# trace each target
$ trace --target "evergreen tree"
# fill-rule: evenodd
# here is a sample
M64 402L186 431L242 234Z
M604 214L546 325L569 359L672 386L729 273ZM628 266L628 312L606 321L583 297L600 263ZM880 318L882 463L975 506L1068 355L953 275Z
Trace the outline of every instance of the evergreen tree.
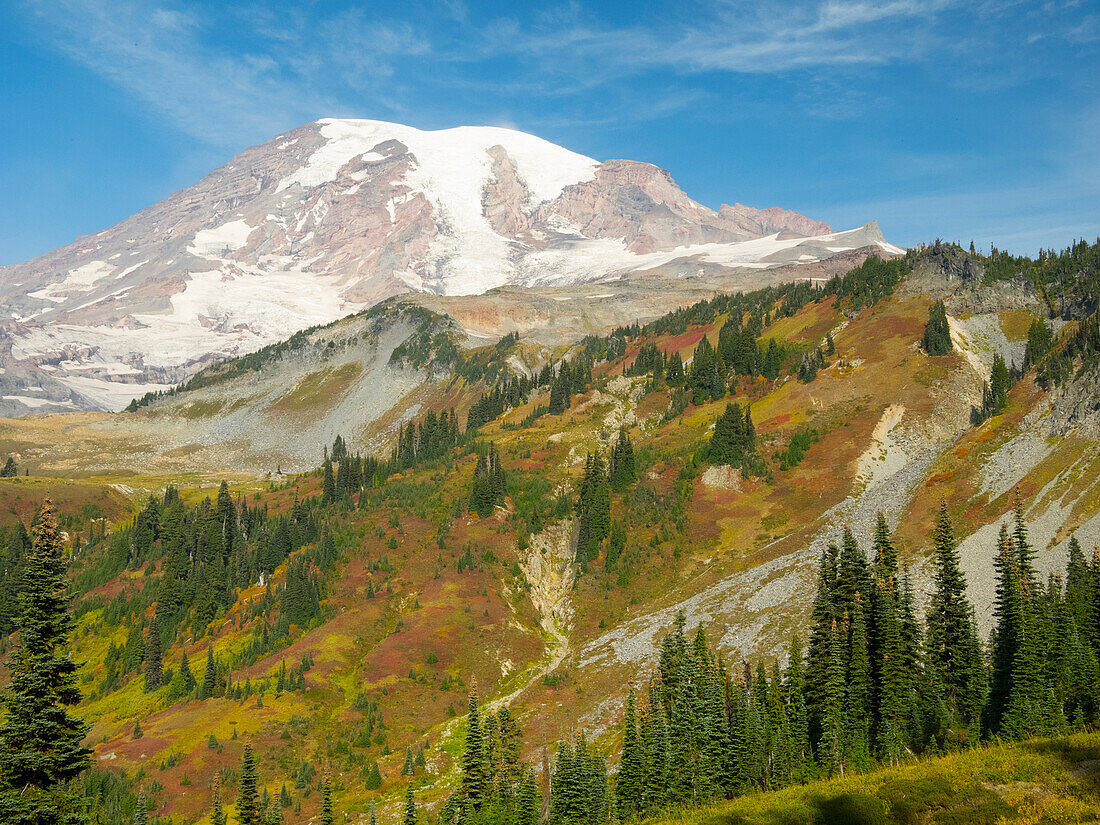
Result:
M784 682L784 692L786 704L787 732L791 757L791 771L793 780L806 781L811 777L812 755L809 734L809 719L806 701L806 684L804 670L804 656L800 640L796 635L792 640L789 650L789 660Z
M836 577L836 557L839 551L834 545L829 545L823 552L819 561L818 578L811 614L811 622L806 670L806 699L808 718L808 734L810 741L816 745L821 741L824 730L827 699L826 688L832 655L831 650L834 624L837 616L833 595Z
M874 566L876 575L883 580L894 579L898 571L898 555L891 538L889 527L884 514L880 510L876 516L876 524L873 535Z
M952 526L945 502L941 502L940 512L932 535L934 550L934 587L927 614L927 657L944 689L944 698L949 712L964 727L974 728L979 721L985 692L984 665L973 612L966 595L966 582L961 569Z
M213 645L208 646L207 656L202 685L201 698L206 699L214 697L217 692L217 667L213 652Z
M577 535L576 560L581 566L582 571L587 570L588 562L596 559L599 555L599 548L604 539L608 537L611 529L610 507L611 501L610 485L602 458L597 453L587 455L584 474L580 487L576 509L578 522Z
M870 726L873 710L874 687L867 644L867 624L863 599L857 591L849 621L846 657L847 665L846 684L846 703L844 719L845 738L844 751L846 760L859 769L869 768L871 760L871 739Z
M655 693L651 690L641 716L640 735L643 751L645 780L643 784L645 810L650 811L663 805L668 801L669 769L668 759L669 749L668 730L663 708Z
M149 630L145 653L145 691L150 692L159 688L163 681L161 641L159 626L155 618Z
M873 724L875 752L879 759L889 764L898 762L906 751L908 742L907 707L906 696L911 692L913 675L907 668L902 632L902 620L898 594L892 578L882 579L876 578L876 592L873 602L875 637L872 662L875 688Z
M624 735L621 761L615 785L616 808L620 819L632 819L643 812L643 782L644 776L643 755L638 735L636 712L636 696L633 688L628 695L624 720Z
M997 580L993 607L994 627L991 637L991 671L989 695L982 713L982 730L994 734L999 733L1013 683L1013 664L1020 635L1022 593L1017 568L1017 559L1006 525L1002 523L994 565Z
M226 825L227 821L226 815L223 809L223 802L221 792L221 780L219 775L216 775L213 783L213 797L211 815L211 825Z
M323 778L321 785L322 801L320 815L320 821L321 825L333 825L335 820L332 801L331 782L327 776Z
M147 799L144 793L138 795L135 807L134 821L135 825L148 825L149 821L148 812L148 806Z
M843 774L844 712L845 697L844 684L845 672L842 633L834 619L830 631L828 653L828 661L823 688L823 702L821 728L821 736L818 746L819 758L827 775L839 771Z
M13 825L73 825L85 821L80 806L68 786L88 765L90 751L81 744L87 729L82 720L69 714L68 708L78 704L81 698L76 679L77 668L67 652L74 623L68 609L65 557L51 500L46 499L39 513L32 545L24 567L20 611L17 623L19 642L9 661L10 680L1 697L7 715L0 727L0 820Z
M624 429L620 429L619 437L612 451L609 470L610 487L617 492L624 492L636 479L636 471L633 444Z
M412 782L407 787L405 799L402 825L417 825L418 821L418 815Z
M464 802L474 809L479 809L488 797L489 766L485 751L485 744L478 704L475 684L471 689L468 705L467 729L463 759L462 793Z
M755 456L755 433L748 405L743 409L737 403L729 403L715 425L708 448L708 458L713 464L744 465L745 460Z
M950 331L946 315L945 305L942 300L931 305L929 309L929 317L921 344L929 356L939 356L944 355L952 351L952 345L950 337Z
M326 459L323 466L322 504L332 504L336 497L336 488L331 459Z
M244 748L241 773L238 782L238 795L235 807L237 825L261 825L261 817L257 789L257 776L255 760L251 746L246 744Z

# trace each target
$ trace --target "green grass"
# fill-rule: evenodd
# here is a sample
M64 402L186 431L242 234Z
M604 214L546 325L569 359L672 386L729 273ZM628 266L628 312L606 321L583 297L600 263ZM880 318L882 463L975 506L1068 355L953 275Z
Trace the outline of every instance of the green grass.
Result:
M926 759L868 773L826 780L776 791L750 794L712 806L675 812L650 822L707 825L881 825L894 822L903 825L993 825L997 823L1079 823L1100 821L1100 732L1086 732L1059 738L989 746L937 758Z

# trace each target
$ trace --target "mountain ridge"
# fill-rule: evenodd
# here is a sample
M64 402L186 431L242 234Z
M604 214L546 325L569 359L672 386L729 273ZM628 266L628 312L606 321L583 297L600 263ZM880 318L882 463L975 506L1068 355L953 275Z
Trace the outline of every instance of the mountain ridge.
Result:
M833 233L828 225L776 207L758 210L736 204L714 211L686 197L666 170L637 161L596 161L524 133L492 127L464 127L432 133L380 121L327 120L304 125L246 150L193 184L116 225L32 260L0 269L0 310L6 316L0 341L0 414L83 409L120 409L132 398L176 384L210 363L257 349L303 327L326 323L400 293L476 294L500 285L566 285L667 272L681 278L707 268L751 271L821 259L870 244L897 254L873 224L852 233Z

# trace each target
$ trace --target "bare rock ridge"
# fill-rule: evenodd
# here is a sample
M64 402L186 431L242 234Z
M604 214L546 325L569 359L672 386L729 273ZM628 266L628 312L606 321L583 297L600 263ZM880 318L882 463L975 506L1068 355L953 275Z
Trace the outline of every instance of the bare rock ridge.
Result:
M465 127L431 132L372 120L323 120L300 127L245 151L195 184L115 225L25 263L0 268L0 416L78 409L120 409L133 397L177 383L213 361L244 354L307 327L327 323L406 291L471 296L499 286L568 286L623 278L746 272L817 261L869 245L895 254L874 223L845 233L786 209L723 206L716 212L682 193L668 172L650 164L624 160L598 162L523 132L489 127Z

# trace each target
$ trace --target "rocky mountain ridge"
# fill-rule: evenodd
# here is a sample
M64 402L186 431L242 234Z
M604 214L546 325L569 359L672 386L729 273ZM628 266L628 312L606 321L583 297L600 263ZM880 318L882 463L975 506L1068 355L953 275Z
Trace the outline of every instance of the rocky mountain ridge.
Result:
M598 162L521 132L489 127L465 127L434 132L374 121L322 120L246 150L196 184L114 226L30 261L0 270L0 415L85 409L119 409L134 397L178 383L211 362L253 351L299 329L329 322L400 293L414 291L444 295L478 294L502 285L557 286L656 275L684 277L704 271L757 272L791 263L810 263L868 245L896 254L875 224L839 234L823 223L783 209L724 206L715 212L684 195L667 170L625 159Z

